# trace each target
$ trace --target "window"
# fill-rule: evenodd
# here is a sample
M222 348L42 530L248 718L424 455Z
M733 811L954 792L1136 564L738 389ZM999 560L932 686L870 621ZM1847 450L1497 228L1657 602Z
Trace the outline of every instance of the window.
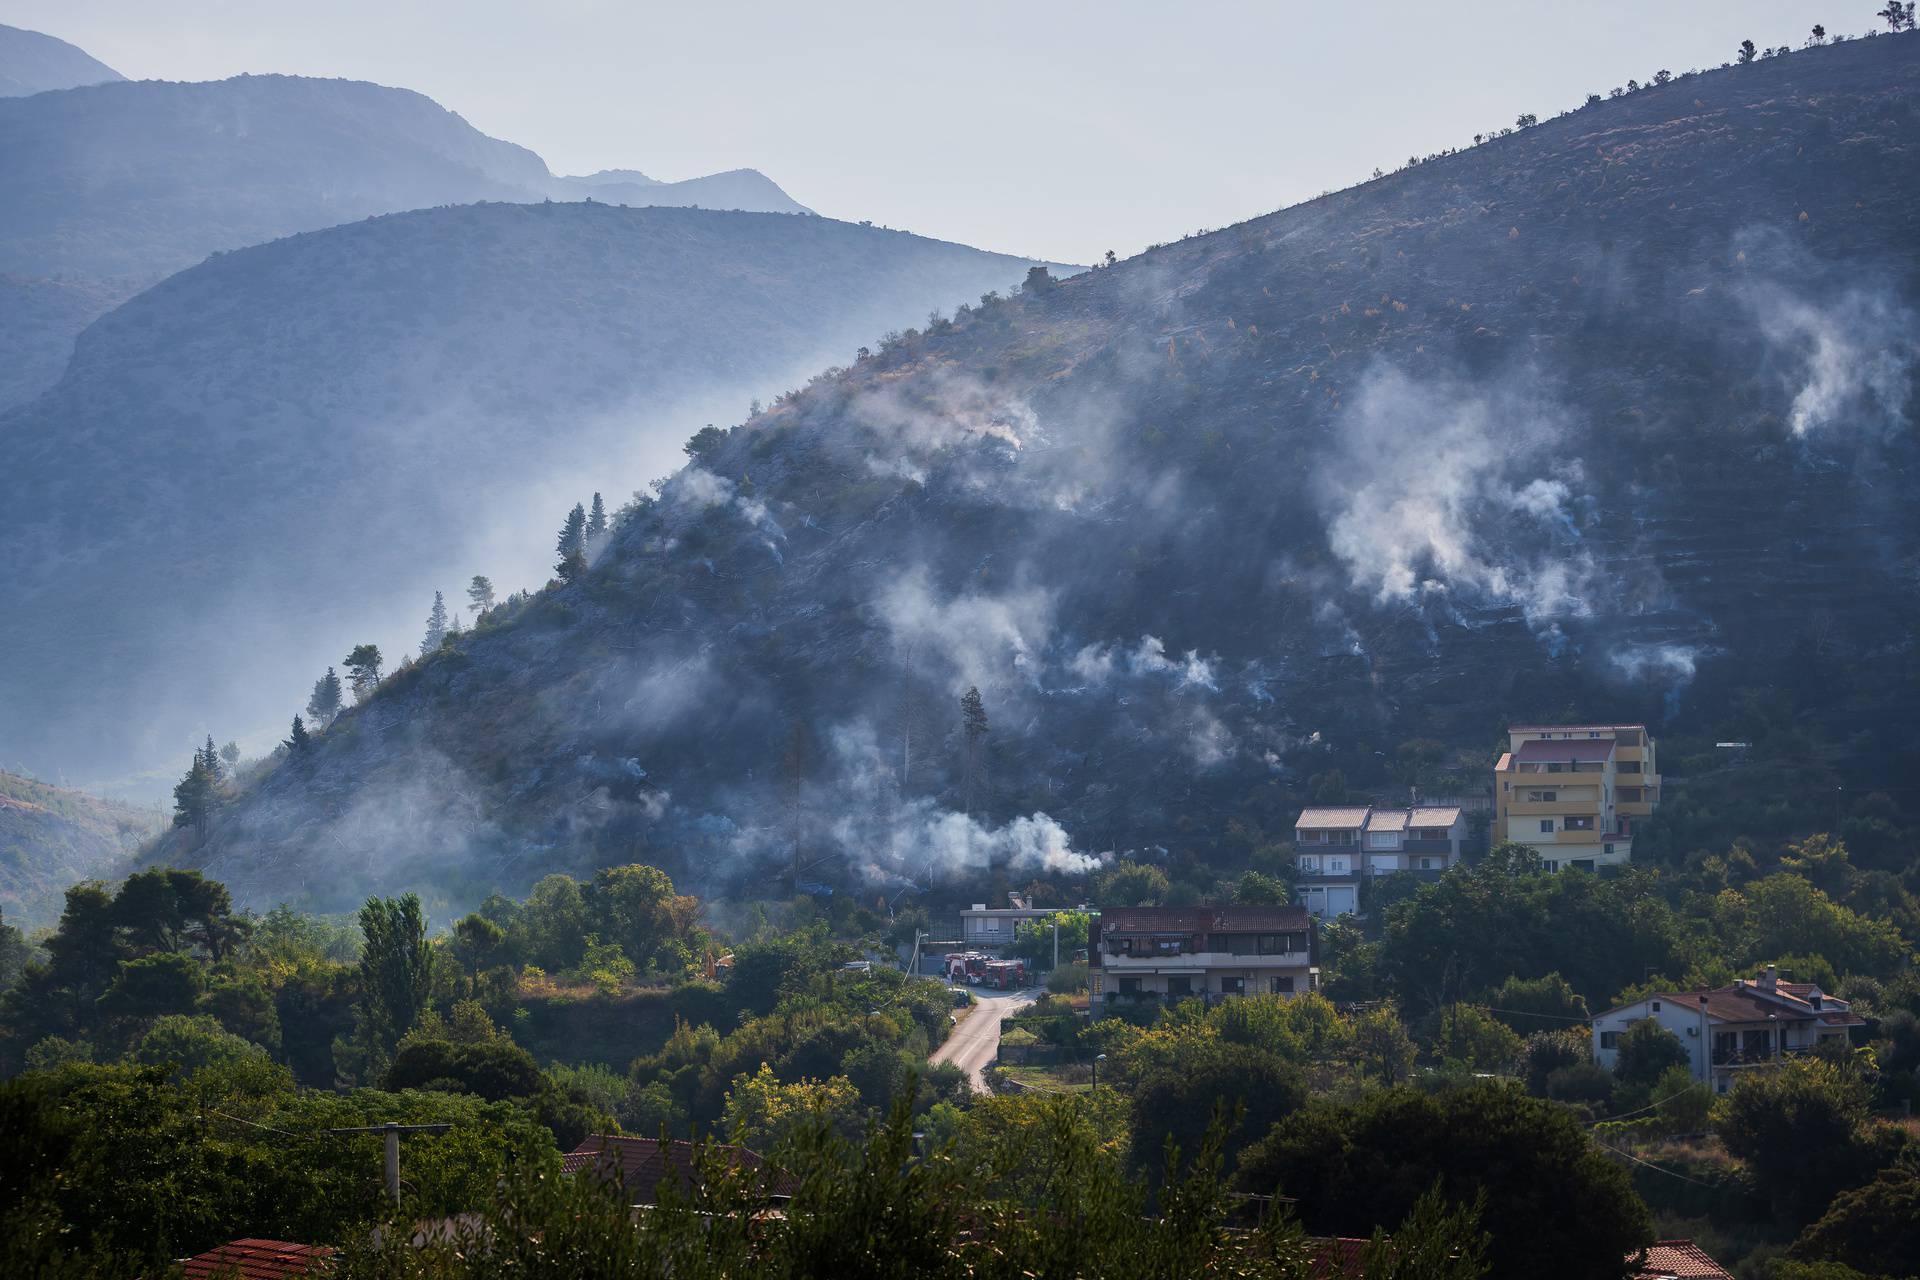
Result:
M1393 849L1398 847L1398 836L1394 833L1369 833L1367 843L1370 848L1379 849Z
M1434 841L1442 841L1450 839L1449 829L1444 828L1429 828L1420 830L1420 839Z
M1540 820L1539 829L1541 833L1548 834L1553 833L1555 829L1553 820L1550 818Z
M1620 1032L1616 1031L1602 1031L1600 1038L1600 1047L1604 1050L1617 1050Z
M1569 864L1570 869L1592 872L1595 868L1594 860L1590 859L1574 859Z
M1001 922L999 918L988 918L984 923L984 927L987 932L997 933L1001 931Z
M1344 874L1348 871L1347 859L1343 857L1329 858L1328 868L1329 874Z
M1136 996L1140 993L1140 978L1123 976L1119 980L1119 995Z
M1615 847L1613 843L1605 843L1603 846L1603 852L1607 855L1611 855L1615 852Z
M1319 869L1319 858L1310 855L1296 858L1297 869L1304 873L1317 873Z
M1292 994L1295 990L1295 978L1292 974L1270 977L1270 992L1274 994Z
M1531 803L1552 802L1557 801L1557 791L1549 790L1532 790L1527 793L1527 801Z
M1640 761L1619 761L1616 767L1617 772L1624 774L1640 774L1643 768Z
M1636 803L1641 801L1643 791L1638 787L1620 787L1618 794L1619 800L1624 803Z
M1569 816L1563 819L1563 829L1571 831L1591 831L1595 829L1595 818L1589 814L1581 816Z
M1556 872L1559 868L1559 863L1555 860L1543 860L1542 866L1545 871L1550 872Z
M1429 870L1433 869L1433 859L1428 857L1423 857L1419 859L1419 869L1424 870Z
M1239 976L1223 976L1220 980L1220 989L1223 994L1231 994L1235 995L1244 994L1244 979Z
M1184 997L1192 994L1191 978L1187 976L1172 976L1167 978L1166 985L1166 991L1169 998Z

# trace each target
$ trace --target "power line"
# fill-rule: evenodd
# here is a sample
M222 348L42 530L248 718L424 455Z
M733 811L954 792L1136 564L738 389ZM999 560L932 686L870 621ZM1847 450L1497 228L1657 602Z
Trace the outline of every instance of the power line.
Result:
M1655 1171L1709 1190L1720 1190L1712 1185L1654 1164L1624 1150L1596 1140L1595 1145Z

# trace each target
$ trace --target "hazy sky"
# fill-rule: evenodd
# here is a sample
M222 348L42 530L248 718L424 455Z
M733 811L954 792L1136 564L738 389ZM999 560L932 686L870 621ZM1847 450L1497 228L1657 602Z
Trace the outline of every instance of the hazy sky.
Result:
M734 167L760 168L816 211L1023 254L1081 262L1264 213L1536 111L1542 118L1628 79L1729 60L1741 38L1799 46L1814 21L1851 34L1868 29L1879 0L1481 0L1453 4L1400 0L1359 3L1049 3L748 3L569 0L0 0L0 20L67 38L133 78L212 79L252 71L362 78L423 91L486 132L536 149L558 173L629 166L669 180Z

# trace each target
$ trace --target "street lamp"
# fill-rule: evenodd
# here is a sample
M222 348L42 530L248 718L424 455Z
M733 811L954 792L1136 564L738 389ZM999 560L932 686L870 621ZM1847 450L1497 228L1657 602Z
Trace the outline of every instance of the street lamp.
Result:
M1098 1084L1098 1072L1099 1064L1107 1060L1107 1055L1103 1053L1097 1055L1093 1061L1092 1068L1092 1082L1090 1086L1092 1090L1097 1090Z

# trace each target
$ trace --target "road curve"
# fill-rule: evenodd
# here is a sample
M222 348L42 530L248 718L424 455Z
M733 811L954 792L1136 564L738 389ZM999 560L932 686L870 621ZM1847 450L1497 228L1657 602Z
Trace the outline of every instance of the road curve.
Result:
M1008 992L975 989L972 993L976 1002L971 1013L959 1023L947 1040L930 1055L932 1065L950 1061L964 1071L976 1093L989 1093L982 1071L997 1057L1003 1019L1033 1003L1037 997L1037 989Z

